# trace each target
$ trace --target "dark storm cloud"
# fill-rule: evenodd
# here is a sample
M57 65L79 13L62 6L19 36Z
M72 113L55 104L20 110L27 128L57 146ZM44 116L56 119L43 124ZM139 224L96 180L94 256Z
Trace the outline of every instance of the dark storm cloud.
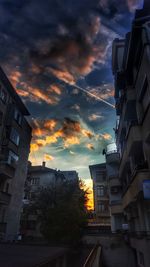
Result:
M92 69L93 65L96 60L102 59L104 54L107 40L102 33L99 40L95 40L99 25L99 18L102 18L102 23L109 19L115 22L115 17L122 12L129 12L126 1L120 1L118 6L118 1L101 1L97 0L93 1L89 0L75 1L57 1L51 0L37 1L39 0L25 1L16 0L12 1L0 1L0 27L1 41L0 46L3 51L1 54L1 62L10 74L15 65L19 70L21 74L20 79L27 82L33 86L37 86L37 84L46 84L52 80L54 82L54 76L70 83L74 83L79 76L88 74Z

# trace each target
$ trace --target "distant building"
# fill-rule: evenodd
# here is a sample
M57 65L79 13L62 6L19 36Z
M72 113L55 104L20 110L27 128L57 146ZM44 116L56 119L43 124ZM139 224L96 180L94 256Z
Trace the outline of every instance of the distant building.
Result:
M100 223L102 225L110 225L110 220L109 201L108 186L107 179L106 168L106 164L104 163L102 164L98 164L89 166L91 177L93 181L93 185L94 201L94 207L96 218L96 222Z
M111 217L111 231L114 233L118 232L123 230L124 219L122 203L122 188L121 183L119 179L119 169L120 155L117 151L116 145L115 144L111 144L107 146L106 153L106 163L107 177L108 181L109 201Z
M115 39L113 43L113 52L112 59L113 72L115 80L115 88L116 110L119 120L117 124L116 133L117 149L120 155L119 172L119 177L122 187L122 202L123 210L128 226L128 239L129 237L131 247L135 250L137 257L137 265L148 267L150 266L150 187L150 5L149 1L145 1L144 8L136 11L135 18L133 22L131 31L126 36L125 40Z
M65 177L67 181L72 182L78 182L79 180L78 173L74 170L70 170L72 171L61 171L61 172Z
M38 221L38 214L39 216L38 210L34 211L36 210L31 209L31 211L26 213L27 210L29 210L28 208L34 204L38 197L38 196L42 189L50 187L55 191L57 185L61 185L66 180L64 176L61 171L57 171L53 169L46 167L46 163L44 162L43 161L42 165L37 166L33 166L29 161L27 178L25 184L23 204L23 209L21 223L21 233L22 233L24 237L36 238L41 238L42 236L40 230L40 224Z
M16 240L19 232L20 213L22 204L22 199L24 187L24 183L26 178L27 172L27 164L29 152L30 143L31 139L31 128L28 123L25 117L30 115L28 111L18 95L17 94L12 86L1 68L0 69L0 240Z

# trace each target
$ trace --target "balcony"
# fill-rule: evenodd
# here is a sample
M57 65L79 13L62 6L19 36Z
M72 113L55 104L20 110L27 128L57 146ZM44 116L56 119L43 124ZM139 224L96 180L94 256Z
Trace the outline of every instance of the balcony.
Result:
M123 213L122 201L120 200L112 200L110 203L111 214L116 214Z
M0 204L8 205L10 201L11 197L11 195L5 192L0 191Z
M123 208L125 209L130 203L135 202L139 193L143 191L143 181L149 179L150 175L149 171L144 169L142 170L137 170L132 179L132 180L123 196Z
M114 179L110 179L109 182L109 186L110 188L115 186L116 187L120 187L121 185L119 178L120 177L114 177Z
M135 154L139 154L139 147L141 147L142 142L142 138L141 127L137 125L130 124L128 127L127 133L126 136L127 141L124 144L124 146L122 150L122 154L120 162L119 176L121 176L122 173L126 163L128 161L129 157L132 153Z
M15 169L14 166L11 165L5 162L0 162L0 178L11 179L13 178L15 173Z
M114 152L112 152L108 154L106 154L106 160L107 164L116 163L118 163L119 165L120 157L119 152L118 154L115 150Z

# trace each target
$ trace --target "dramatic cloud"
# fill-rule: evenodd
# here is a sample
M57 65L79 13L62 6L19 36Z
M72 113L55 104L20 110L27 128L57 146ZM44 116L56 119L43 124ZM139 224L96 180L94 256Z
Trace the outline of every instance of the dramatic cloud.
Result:
M100 134L101 137L106 140L111 140L112 138L112 136L108 133L103 133L105 134Z
M38 0L27 1L13 0L2 1L0 3L0 60L1 64L16 90L29 109L32 118L31 123L33 130L33 137L31 147L31 158L34 163L38 164L42 162L44 158L49 162L49 166L55 168L59 167L66 168L78 168L83 177L89 177L88 165L98 163L105 160L98 154L106 144L113 141L113 129L115 122L115 115L113 95L114 94L112 73L111 68L111 48L113 39L123 37L130 28L133 11L142 2L135 0L92 0L73 1L67 0L46 0L42 1ZM44 155L50 155L46 159ZM51 157L56 158L53 161Z
M93 145L91 144L87 144L86 147L90 150L94 150L95 149Z
M95 120L103 119L103 116L98 114L92 114L87 118L91 121L97 121Z
M75 145L79 145L81 142L81 138L85 137L89 139L93 138L94 134L88 130L83 128L83 127L79 121L76 121L69 118L65 118L62 123L57 121L59 120L54 120L54 119L42 121L34 120L32 124L33 126L33 136L34 136L32 145L31 146L31 152L36 151L42 147L50 144L54 144L58 142L60 138L61 140L62 138L64 148L68 148L70 146ZM58 124L60 124L59 125L58 129L55 129ZM62 125L61 127L59 126Z
M54 157L48 154L44 154L44 160L46 161L50 161L54 160Z

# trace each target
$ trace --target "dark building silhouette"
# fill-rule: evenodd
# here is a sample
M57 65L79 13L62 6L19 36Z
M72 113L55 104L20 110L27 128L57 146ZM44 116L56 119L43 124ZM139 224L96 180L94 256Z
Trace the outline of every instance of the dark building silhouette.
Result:
M4 240L8 240L12 241L17 239L17 235L19 234L20 212L21 212L23 192L24 188L24 183L26 178L27 170L27 164L29 152L29 148L31 139L31 128L26 120L26 116L30 116L28 111L1 68L0 69L0 239Z
M115 82L115 88L116 110L119 121L118 121L116 129L116 138L117 148L120 155L119 172L119 177L122 187L122 203L125 220L128 225L128 236L131 246L135 251L137 256L138 266L150 267L150 184L150 1L145 1L143 9L136 11L131 31L126 36L124 40L115 39L113 43L112 66Z

